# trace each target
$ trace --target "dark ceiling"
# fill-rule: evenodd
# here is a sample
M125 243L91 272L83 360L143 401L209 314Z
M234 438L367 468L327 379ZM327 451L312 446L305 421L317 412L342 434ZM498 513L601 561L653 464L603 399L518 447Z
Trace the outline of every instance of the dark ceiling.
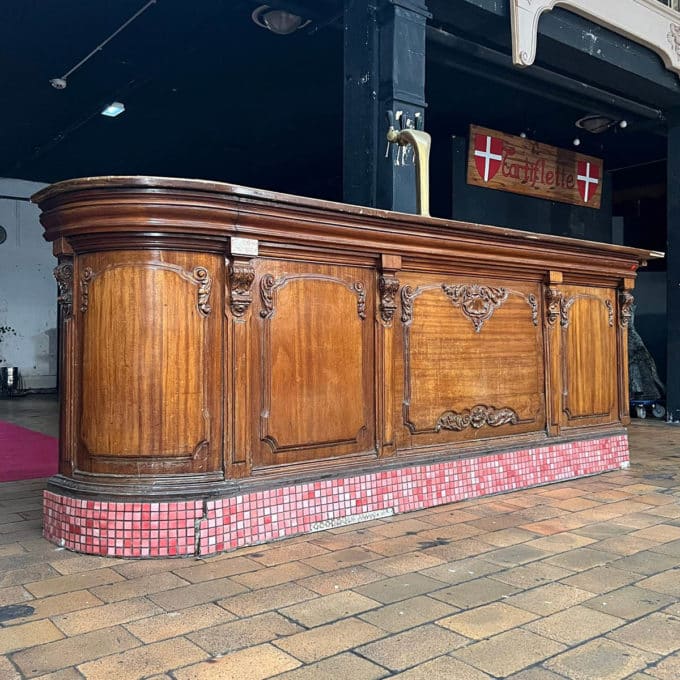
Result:
M315 20L309 27L290 36L277 36L254 25L249 16L258 3L246 0L205 0L191 5L181 0L159 0L68 78L68 88L56 91L48 81L63 75L145 4L144 0L59 0L3 0L3 19L0 34L3 126L0 130L0 175L49 182L76 176L111 174L146 174L209 178L333 199L342 198L343 52L342 0L290 0L286 5ZM466 1L431 0L428 5L433 15L428 36L427 121L439 158L447 161L450 135L465 135L470 121L516 134L523 130L541 141L568 147L578 132L573 123L583 115L605 109L631 122L625 130L617 128L598 136L581 134L583 152L603 157L609 169L645 164L665 157L663 125L652 117L624 111L617 100L592 99L586 91L577 96L508 67L507 22L500 19L492 25L477 11L460 14ZM550 66L565 75L580 65L568 59L569 50L556 50L549 36L540 38L539 54L557 54L563 63ZM466 41L478 42L501 56L492 68L480 53L465 51ZM114 120L100 116L100 110L114 99L125 103L126 112ZM439 27L463 40L453 49L434 39ZM636 82L615 82L611 90L634 98ZM654 96L650 91L639 98L643 103Z
M329 28L282 37L257 27L249 18L255 4L230 0L203 0L195 5L179 0L159 0L69 78L66 90L55 90L48 81L65 73L143 5L144 0L86 1L4 0L1 47L3 113L0 175L47 181L74 176L106 174L153 174L211 178L287 188L292 177L308 172L313 186L316 176L327 177L326 158L339 159L342 134L342 30ZM103 107L114 100L125 102L126 111L115 120L99 115ZM333 167L332 174L339 177L340 167ZM323 193L324 187L313 187L315 193Z

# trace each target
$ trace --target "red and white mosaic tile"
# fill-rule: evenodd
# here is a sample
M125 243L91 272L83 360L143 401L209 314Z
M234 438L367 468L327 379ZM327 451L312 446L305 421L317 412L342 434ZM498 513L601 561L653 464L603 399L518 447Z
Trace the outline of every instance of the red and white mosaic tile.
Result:
M406 512L487 495L501 493L626 467L629 460L627 435L569 442L425 465L416 465L351 477L305 483L219 499L150 503L83 500L44 491L43 533L46 538L71 550L91 554L138 558L198 555L202 556L318 530L340 523L349 523L374 516Z

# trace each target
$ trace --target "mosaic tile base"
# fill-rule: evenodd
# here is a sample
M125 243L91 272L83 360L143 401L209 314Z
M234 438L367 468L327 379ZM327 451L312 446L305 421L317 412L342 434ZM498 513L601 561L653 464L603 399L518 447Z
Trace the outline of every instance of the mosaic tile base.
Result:
M416 465L351 477L312 482L218 499L178 502L136 503L83 500L44 491L44 537L73 551L91 554L125 557L203 556L321 529L329 523L351 523L356 515L366 516L408 512L447 503L569 479L627 467L629 463L627 435L570 442L426 465Z

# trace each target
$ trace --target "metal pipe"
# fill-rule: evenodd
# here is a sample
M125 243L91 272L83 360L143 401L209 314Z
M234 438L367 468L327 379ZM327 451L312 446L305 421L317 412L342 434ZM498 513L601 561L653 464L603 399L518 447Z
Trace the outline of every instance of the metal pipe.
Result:
M102 50L103 47L130 24L139 16L148 9L151 5L156 4L157 0L150 0L102 42L99 44L89 53L74 66L58 79L52 79L56 80L66 81L69 76L88 61L93 55Z

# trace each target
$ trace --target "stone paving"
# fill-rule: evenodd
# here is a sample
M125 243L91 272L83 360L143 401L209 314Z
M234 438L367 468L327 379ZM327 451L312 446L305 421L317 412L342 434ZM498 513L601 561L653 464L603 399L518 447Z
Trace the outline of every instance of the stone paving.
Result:
M423 511L312 534L205 559L136 561L76 555L41 539L41 480L0 484L0 679L26 678L77 679L253 680L267 678L298 680L400 678L404 680L480 680L499 677L517 680L679 680L680 672L680 428L657 421L636 421L631 428L632 469Z

